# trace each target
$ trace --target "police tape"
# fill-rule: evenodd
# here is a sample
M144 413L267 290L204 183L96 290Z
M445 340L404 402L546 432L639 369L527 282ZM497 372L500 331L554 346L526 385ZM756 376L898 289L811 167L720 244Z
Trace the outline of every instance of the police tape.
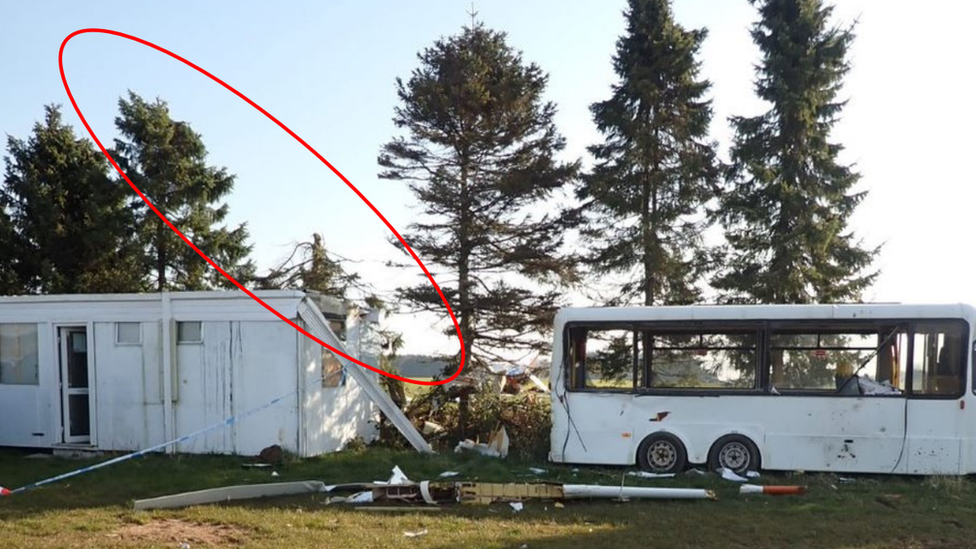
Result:
M288 398L296 395L298 391L296 390L275 398L259 406L246 411L236 416L231 416L220 422L216 423L179 437L138 451L127 454L99 463L35 482L13 490L0 487L0 496L6 496L20 493L96 470L164 449L170 446L182 443L206 433L232 425L254 414L264 410Z

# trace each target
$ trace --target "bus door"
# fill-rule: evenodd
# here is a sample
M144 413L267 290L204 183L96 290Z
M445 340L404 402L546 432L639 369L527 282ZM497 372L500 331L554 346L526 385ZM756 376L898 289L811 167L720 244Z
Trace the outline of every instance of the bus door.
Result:
M906 472L916 474L957 474L961 472L963 430L966 425L964 416L966 412L963 397L965 390L965 375L969 343L964 322L920 322L914 328L912 353L913 359L912 388L907 410L908 424L906 436L907 446L905 452Z

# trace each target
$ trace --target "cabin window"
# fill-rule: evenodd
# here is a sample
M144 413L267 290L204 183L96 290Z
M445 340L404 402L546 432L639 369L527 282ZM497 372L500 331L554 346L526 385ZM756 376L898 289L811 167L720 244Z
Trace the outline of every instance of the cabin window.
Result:
M0 384L15 385L39 385L38 348L38 333L36 324L0 324Z
M141 323L137 322L118 322L116 325L116 345L141 345Z
M177 342L180 344L187 344L202 343L202 323L199 321L184 321L177 323Z
M962 394L965 362L968 345L966 335L961 324L953 323L918 323L914 329L912 394L916 395L931 396L957 397Z
M638 363L643 366L641 378L644 387L658 389L729 390L755 389L757 385L758 339L756 330L736 331L695 331L675 330L659 331L641 330Z
M816 391L846 395L898 395L905 393L908 358L908 336L906 326L869 326L845 328L834 326L821 327L774 329L769 338L769 385L775 391Z
M321 355L322 373L322 387L329 388L339 387L345 385L345 376L343 366L336 356L328 349L323 346Z

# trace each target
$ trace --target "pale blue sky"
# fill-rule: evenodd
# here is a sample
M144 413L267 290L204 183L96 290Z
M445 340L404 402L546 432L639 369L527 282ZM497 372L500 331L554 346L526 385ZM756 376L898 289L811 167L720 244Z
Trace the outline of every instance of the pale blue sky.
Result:
M295 130L358 186L399 229L414 218L412 195L400 184L378 180L375 159L380 146L393 135L394 78L407 76L416 65L416 52L469 22L469 1L260 3L254 2L4 2L0 3L0 133L25 137L47 103L64 103L66 119L84 133L62 89L57 66L57 50L64 36L83 27L110 28L143 37L190 59L235 86ZM976 195L969 159L975 146L971 130L975 123L971 67L976 41L969 27L976 14L972 3L937 0L920 4L903 0L840 0L837 21L861 20L845 94L852 100L834 137L848 146L846 160L858 163L870 196L857 215L854 229L871 244L887 243L879 265L885 273L867 298L890 301L976 301L967 225ZM338 179L273 124L204 77L143 46L105 35L86 35L71 41L65 56L66 74L81 108L103 142L112 141L117 98L128 90L169 101L175 117L191 122L209 148L211 162L226 166L239 177L230 201L232 222L248 221L256 258L263 269L285 254L292 243L319 231L334 252L364 260L358 269L384 292L413 276L383 268L384 261L395 257L384 228ZM622 1L478 1L479 20L509 34L509 43L550 74L548 97L560 107L556 122L568 141L567 158L586 157L585 147L598 139L587 106L606 97L614 78L610 62L616 38L623 30ZM714 82L713 136L727 146L729 114L755 114L763 107L752 95L752 66L758 58L747 31L756 14L746 0L674 0L677 19L687 27L709 27L710 34L702 53L704 75ZM453 345L424 319L399 318L392 324L405 332L409 351L449 350Z

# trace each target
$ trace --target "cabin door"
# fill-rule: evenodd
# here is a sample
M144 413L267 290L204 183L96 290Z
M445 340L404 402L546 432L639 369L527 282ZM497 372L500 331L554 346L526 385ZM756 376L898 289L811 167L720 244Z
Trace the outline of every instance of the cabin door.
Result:
M58 327L59 352L61 371L62 423L63 442L77 444L91 443L91 415L88 335L85 327Z

